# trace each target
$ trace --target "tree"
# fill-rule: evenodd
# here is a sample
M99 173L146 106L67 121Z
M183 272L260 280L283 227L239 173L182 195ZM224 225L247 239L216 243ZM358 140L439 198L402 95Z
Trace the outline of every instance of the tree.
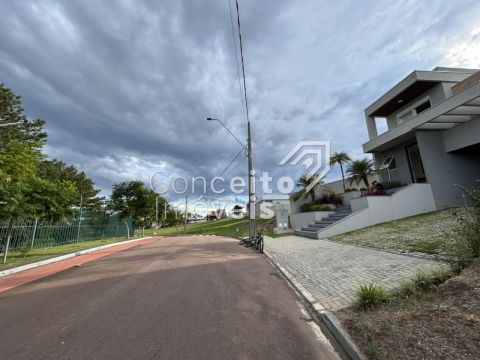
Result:
M28 144L33 148L39 150L45 143L47 135L43 130L44 121L42 119L38 119L31 121L23 114L23 110L21 102L21 97L16 95L9 89L0 82L0 124L11 124L13 125L3 126L0 129L0 147L6 146L10 142L15 141Z
M121 219L132 218L138 226L148 226L155 221L155 215L156 197L158 196L153 190L146 188L143 182L139 181L133 181L114 184L111 199L111 206L114 211L116 211ZM165 199L159 196L159 208L161 209L164 205Z
M12 141L0 150L0 204L0 218L21 217L28 217L45 218L56 221L67 217L72 211L71 205L75 197L75 188L74 183L67 181L53 181L41 178L37 172L41 157L41 154L27 143Z
M315 202L315 190L324 188L322 180L318 181L308 192L307 189L313 182L318 176L318 174L314 174L310 176L308 174L304 174L296 181L296 186L302 188L296 192L292 194L292 199L295 201L299 200L302 197L307 198L310 196L312 205Z
M76 188L74 183L70 181L52 181L38 177L32 178L32 187L29 191L25 193L25 199L27 203L32 204L33 208L32 216L38 218L46 219L54 222L63 220L72 215L74 211L72 204L76 201L77 195Z
M67 167L64 163L57 161L42 161L45 157L41 151L48 135L43 130L44 121L40 119L31 121L24 115L20 96L15 95L11 90L0 84L0 124L9 124L0 128L0 205L0 218L23 217L34 217L55 220L63 219L72 214L74 205L78 204L80 198L77 194L81 191L86 192L90 198L95 197L98 191L93 188L93 183L84 173L80 173L72 166Z
M330 158L330 166L333 166L338 163L340 167L342 176L343 188L344 192L346 191L345 182L345 180L343 166L344 163L347 163L352 161L350 157L344 152L335 152Z
M98 197L97 196L100 190L95 188L93 180L87 177L87 176L83 171L79 172L73 165L68 165L61 161L56 159L52 160L45 160L40 163L38 172L41 177L53 181L72 182L75 186L76 195L74 200L71 205L79 207L81 201L83 208L93 210L101 210L102 198Z
M359 184L362 180L368 189L369 185L368 177L376 173L374 166L373 161L367 158L360 160L356 160L351 162L346 171L346 172L350 179L350 184L354 182Z
M14 216L27 216L34 213L34 207L24 200L26 192L31 190L32 186L32 179L36 177L36 171L40 154L36 151L31 149L29 145L22 143L12 141L0 148L0 218L8 218Z

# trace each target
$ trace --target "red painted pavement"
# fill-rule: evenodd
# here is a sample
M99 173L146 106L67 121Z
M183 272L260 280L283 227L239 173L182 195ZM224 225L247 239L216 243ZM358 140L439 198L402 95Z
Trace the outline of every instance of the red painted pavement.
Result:
M14 274L0 278L0 293L16 287L67 269L104 257L108 255L142 245L150 243L159 239L157 236L157 238L153 237L148 239L142 240L121 245L114 246L109 248L78 256L57 262L32 269L27 270Z

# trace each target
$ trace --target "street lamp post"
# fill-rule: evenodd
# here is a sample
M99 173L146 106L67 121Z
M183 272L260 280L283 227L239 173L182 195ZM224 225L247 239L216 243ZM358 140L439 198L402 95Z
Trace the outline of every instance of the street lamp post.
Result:
M252 149L251 138L250 121L247 121L247 143L246 147L219 119L210 117L206 119L209 121L218 121L227 132L246 150L248 162L248 182L249 194L248 198L249 220L249 237L250 239L254 238L256 234L255 215L255 196L254 179L255 173L253 169L253 164Z

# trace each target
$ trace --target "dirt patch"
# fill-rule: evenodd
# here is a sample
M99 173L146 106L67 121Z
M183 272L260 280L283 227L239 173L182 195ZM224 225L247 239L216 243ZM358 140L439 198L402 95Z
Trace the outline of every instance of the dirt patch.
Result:
M367 311L351 308L340 311L336 314L352 338L370 359L480 359L480 258L460 274L441 285L433 292L419 295L414 298L397 300L392 303Z
M277 219L273 218L266 221L262 224L257 226L257 229L260 230L265 233L273 233L273 230L276 226L276 220Z

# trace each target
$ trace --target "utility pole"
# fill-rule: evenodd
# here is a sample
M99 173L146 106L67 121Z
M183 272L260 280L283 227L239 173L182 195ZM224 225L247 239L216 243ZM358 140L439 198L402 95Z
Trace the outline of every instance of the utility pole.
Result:
M207 117L207 121L218 121L222 127L226 129L233 138L246 150L248 161L248 174L247 172L248 180L248 195L249 229L249 237L250 239L254 238L256 234L255 213L255 173L253 169L253 165L252 144L251 136L250 121L248 115L248 108L246 120L247 124L247 144L246 146L224 125L222 121L216 118Z
M248 203L249 209L249 238L252 239L256 236L255 211L255 173L253 169L252 148L250 122L251 121L247 120L247 146L248 168L248 173L249 199Z

